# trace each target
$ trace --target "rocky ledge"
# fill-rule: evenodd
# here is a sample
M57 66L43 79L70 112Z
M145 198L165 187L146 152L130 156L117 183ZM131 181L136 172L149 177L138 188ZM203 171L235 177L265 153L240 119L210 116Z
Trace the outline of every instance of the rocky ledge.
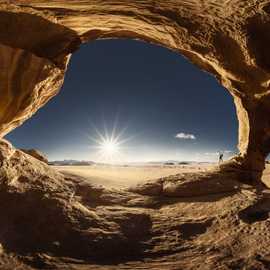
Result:
M185 174L162 179L128 190L111 190L92 185L84 179L61 174L42 162L21 151L14 149L9 142L2 140L0 144L0 213L1 217L0 232L1 253L0 262L7 269L116 269L141 269L142 266L151 269L240 269L244 266L248 269L269 269L270 261L270 250L269 246L270 236L269 226L270 198L265 191L246 185L235 180L232 174L222 178L217 172L192 175Z

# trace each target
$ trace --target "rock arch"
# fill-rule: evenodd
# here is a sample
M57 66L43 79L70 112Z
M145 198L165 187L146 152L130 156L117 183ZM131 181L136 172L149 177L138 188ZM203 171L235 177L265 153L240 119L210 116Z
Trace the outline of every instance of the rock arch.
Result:
M59 91L62 84L70 55L84 42L102 38L133 38L155 43L179 52L202 69L214 75L225 88L233 95L239 120L239 155L223 166L222 169L236 171L250 182L258 180L264 167L264 160L270 149L270 57L268 51L270 36L267 30L270 26L269 9L268 0L245 1L233 0L200 0L184 1L176 0L160 1L141 0L75 1L69 2L60 0L44 1L15 0L0 4L0 95L0 136L2 137L22 123L34 113Z

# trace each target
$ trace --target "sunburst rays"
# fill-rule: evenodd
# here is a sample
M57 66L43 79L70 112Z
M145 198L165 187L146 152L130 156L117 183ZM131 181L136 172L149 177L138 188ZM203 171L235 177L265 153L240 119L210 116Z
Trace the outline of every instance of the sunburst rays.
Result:
M125 133L128 128L124 128L120 130L117 127L117 121L115 121L110 132L105 123L102 131L98 129L92 125L92 131L94 130L96 134L93 136L88 135L88 137L92 143L90 148L95 150L97 158L96 162L98 163L115 164L124 162L126 158L125 155L125 151L129 147L125 144L135 136L126 137Z

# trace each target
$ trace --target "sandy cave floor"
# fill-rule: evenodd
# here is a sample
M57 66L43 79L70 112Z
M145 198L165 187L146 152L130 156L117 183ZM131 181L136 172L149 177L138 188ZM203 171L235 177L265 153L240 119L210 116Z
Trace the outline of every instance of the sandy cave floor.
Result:
M191 269L210 270L214 269L229 270L243 269L250 270L270 269L270 195L267 189L263 191L236 181L233 174L224 174L209 168L158 168L120 168L121 174L125 171L125 175L132 183L133 188L125 189L123 177L120 182L123 188L109 188L119 179L117 173L110 178L111 183L101 168L86 171L81 168L69 169L62 175L20 152L16 152L8 162L15 165L18 173L18 157L20 158L23 168L21 177L16 181L11 182L5 190L1 189L0 204L0 212L8 211L8 215L3 218L0 227L2 247L0 259L0 269L72 269L76 270L101 269L107 270L130 269L159 269L174 270ZM34 171L24 169L33 166L40 169ZM40 175L33 180L29 175L35 175L38 171ZM107 188L101 187L100 179L107 184ZM269 165L263 177L268 178ZM144 181L161 176L160 180ZM136 170L135 176L130 172ZM78 176L78 170L83 172ZM179 170L175 176L175 170Z

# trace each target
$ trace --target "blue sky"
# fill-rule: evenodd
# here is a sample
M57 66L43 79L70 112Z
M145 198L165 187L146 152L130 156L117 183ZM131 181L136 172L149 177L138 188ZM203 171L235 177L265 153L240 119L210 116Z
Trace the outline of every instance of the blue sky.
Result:
M72 56L64 84L60 93L30 119L21 126L5 137L16 146L22 148L36 148L47 154L50 160L61 159L79 159L96 160L100 159L100 154L96 148L97 132L111 134L114 126L116 135L122 132L120 140L126 141L119 147L119 160L124 161L151 161L172 159L183 160L203 160L208 161L217 159L216 151L236 151L237 137L237 123L235 109L232 98L226 90L220 86L214 77L200 70L180 55L165 48L137 41L127 40L104 40L91 42L83 46Z

